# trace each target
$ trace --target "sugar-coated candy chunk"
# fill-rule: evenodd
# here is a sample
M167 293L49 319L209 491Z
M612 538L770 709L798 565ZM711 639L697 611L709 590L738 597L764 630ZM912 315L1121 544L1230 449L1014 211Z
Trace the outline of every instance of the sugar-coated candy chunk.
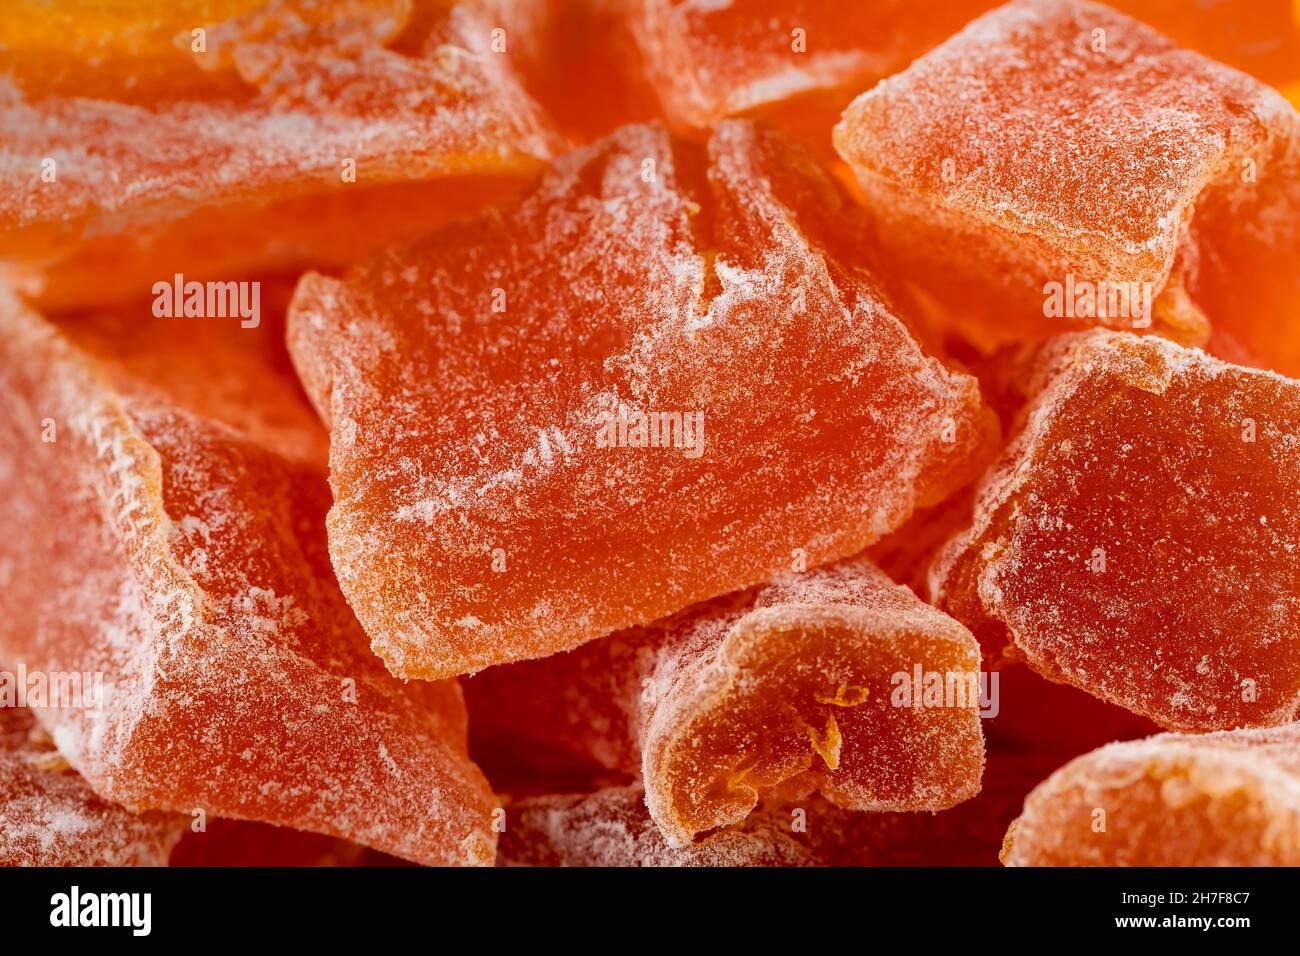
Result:
M290 348L308 393L332 429L330 549L344 592L391 671L402 677L437 678L563 650L623 627L652 621L699 601L761 582L793 566L812 566L855 553L976 474L997 431L973 381L925 354L849 254L861 223L856 209L810 157L781 136L745 121L727 121L702 145L672 139L656 126L633 126L564 159L519 206L460 223L351 269L342 280L309 273L298 286L290 317Z
M0 705L0 866L166 866L169 853L189 821L186 817L152 812L137 815L96 795L41 735L28 709Z
M676 0L631 0L629 15L647 74L671 123L684 127L705 127L716 120L807 94L822 94L827 129L836 110L856 91L902 67L990 6L993 0L946 0L921 6L901 0L862 0L849 4L829 4L815 0L737 0L721 4L701 4Z
M1165 728L1201 731L1282 723L1296 717L1300 686L1300 510L1295 490L1300 479L1300 383L1275 374L1234 366L1162 339L1095 330L1056 338L1043 346L1026 375L1021 429L978 491L972 526L944 547L930 572L931 593L940 607L970 627L986 647L1004 642L1041 674L1148 717Z
M22 72L0 72L0 124L6 132L0 177L18 187L0 193L0 267L15 286L49 310L146 297L155 282L178 272L199 281L257 271L345 263L389 241L407 239L515 189L534 175L558 144L541 110L526 94L509 58L491 51L493 22L477 4L440 5L409 21L409 2L358 0L344 4L271 0L222 23L208 24L204 49L192 52L192 74L229 73L239 92L212 94L201 89L184 98L136 104L93 93L54 95L26 88Z
M150 103L196 96L238 95L241 85L236 76L201 72L191 57L191 44L197 39L193 32L225 19L238 16L264 4L266 0L131 0L127 2L103 3L80 0L12 0L0 6L0 48L5 52L4 67L24 89L37 96L76 96L136 103Z
M855 169L895 270L946 306L950 321L983 345L1092 325L1157 330L1188 344L1204 344L1211 324L1257 364L1295 375L1300 369L1300 116L1272 87L1176 45L1153 30L1107 7L1078 0L1021 1L990 13L854 102L834 133L838 151Z
M703 127L723 117L759 110L818 139L826 136L843 106L855 95L945 40L971 20L999 5L998 0L944 0L923 4L894 0L855 0L844 5L807 0L741 0L705 4L682 0L634 0L626 5L642 68L671 124L683 127ZM1273 83L1300 77L1300 25L1293 16L1290 0L1211 0L1190 5L1183 0L1117 0L1109 5L1151 25L1180 43Z
M709 833L690 846L672 846L648 816L640 784L604 788L591 793L536 796L510 803L505 809L505 826L499 846L498 866L624 866L649 867L734 866L996 866L1006 828L1022 808L1025 795L1060 763L1051 755L990 752L985 787L976 798L937 813L911 812L861 813L840 808L811 794L789 802L766 801L741 823Z
M1011 866L1300 866L1300 723L1280 727L1219 732L1203 735L1164 734L1137 741L1113 744L1077 758L1053 774L1027 797L1023 812L1008 830L1001 860Z
M324 469L325 439L290 375L272 315L251 329L236 320L155 318L147 311L73 318L54 327L5 292L0 300L0 483L7 504L0 516L0 582L7 612L0 624L0 659L39 673L102 675L103 695L92 707L49 706L36 712L68 760L100 794L135 810L160 809L264 821L350 839L421 863L484 863L493 860L492 793L467 755L464 703L455 682L402 686L378 662L331 575L323 522L330 498Z
M891 581L869 561L856 558L693 609L651 626L621 632L567 654L489 671L468 682L476 733L560 742L610 768L643 775L650 814L672 845L687 844L698 834L745 819L765 794L819 791L839 806L859 810L939 810L978 793L983 760L978 647L968 631ZM938 682L934 700L924 696L934 674Z

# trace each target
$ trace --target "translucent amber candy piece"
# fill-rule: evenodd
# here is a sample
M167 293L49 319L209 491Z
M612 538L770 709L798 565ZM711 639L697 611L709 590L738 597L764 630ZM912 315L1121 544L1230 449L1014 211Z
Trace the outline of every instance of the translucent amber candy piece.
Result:
M0 658L45 673L102 674L105 698L97 708L52 707L38 714L68 760L100 794L135 810L158 809L264 821L337 836L426 863L491 862L493 794L466 754L464 703L455 682L402 686L383 669L331 577L323 521L328 506L324 438L288 371L272 316L250 330L231 319L155 319L146 311L71 320L56 329L6 293L0 302L1 484L6 504L0 517L0 565L6 612L0 624Z
M193 96L236 95L242 90L236 76L204 74L189 56L193 30L248 12L264 4L266 0L135 0L107 3L96 0L13 0L0 6L0 47L5 51L5 69L33 96L78 96L142 103Z
M1300 725L1292 724L1274 728L1220 732L1200 736L1165 734L1138 741L1110 745L1072 761L1035 789L1026 800L1023 813L1008 830L1001 860L1011 866L1300 866Z
M655 625L618 633L568 654L489 671L469 682L477 735L557 741L609 767L643 775L650 814L673 845L688 844L697 834L745 819L764 794L819 791L837 805L856 810L939 810L978 793L983 758L977 644L963 627L923 603L868 562L857 558L694 609ZM928 703L921 693L931 675L938 675L940 690ZM915 697L909 694L918 669Z
M1294 335L1300 297L1300 116L1276 90L1186 49L1107 7L1073 0L1012 3L989 14L853 103L834 134L838 151L855 169L897 272L946 307L949 320L981 346L1098 324L1127 329L1153 328L1190 344L1204 343L1211 323L1257 364L1300 373L1300 336Z
M847 261L860 221L842 193L807 155L780 136L741 120L717 126L705 147L673 140L658 127L630 127L564 159L519 206L461 223L350 270L342 281L310 273L299 285L290 316L290 345L301 379L332 431L331 553L345 593L387 665L401 677L436 678L557 651L769 578L797 562L812 566L854 553L978 472L997 430L973 380L926 356L862 270Z
M0 866L166 866L169 854L188 822L188 818L158 813L135 814L96 795L47 742L27 709L0 706Z
M1293 431L1300 418L1300 384L1275 374L1237 367L1160 339L1098 330L1052 339L1027 371L1021 430L979 489L972 526L947 545L929 574L936 604L971 628L987 648L1002 642L1042 675L1075 686L1172 729L1209 730L1280 723L1295 718L1300 692L1300 513L1294 491L1300 478L1300 449Z
M0 175L17 186L0 196L0 265L19 289L50 310L147 296L154 282L178 272L198 281L263 270L346 263L389 241L409 238L519 187L548 159L557 142L540 109L525 92L509 58L491 51L493 20L477 4L441 5L408 22L409 3L359 1L340 5L270 2L227 22L209 25L205 50L192 53L191 73L210 71L240 85L240 95L196 93L186 98L143 104L24 90L21 74L0 75L0 125L6 132Z

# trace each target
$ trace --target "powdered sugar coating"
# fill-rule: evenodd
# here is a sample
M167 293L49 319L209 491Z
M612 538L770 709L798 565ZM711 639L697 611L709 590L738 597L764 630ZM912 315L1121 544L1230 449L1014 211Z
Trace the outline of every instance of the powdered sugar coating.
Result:
M925 356L847 252L858 221L840 191L807 156L777 136L742 121L718 126L704 151L651 127L631 127L564 159L519 206L454 226L354 269L341 281L309 274L299 285L290 317L290 350L309 394L332 428L330 546L341 584L387 665L401 677L437 677L550 653L774 576L804 552L809 566L851 554L902 522L915 506L935 501L976 471L996 431L972 380ZM633 447L605 429L619 412L702 414L701 446Z
M328 502L322 434L291 382L267 359L271 321L259 332L208 320L153 320L117 315L71 320L59 331L7 296L0 311L6 453L0 466L8 506L3 517L5 618L0 630L0 657L37 672L102 673L106 695L97 711L59 706L38 712L61 751L99 793L136 810L155 808L266 821L339 836L427 863L490 863L494 841L487 824L494 802L486 782L466 754L464 708L454 682L401 687L369 652L366 639L331 578L322 524ZM195 386L216 368L244 390L227 400L220 389ZM55 442L40 441L46 417L58 428Z
M386 47L406 24L410 4L367 3L310 6L317 21L304 23L293 3L271 3L209 30L211 47L193 56L198 64L218 72L236 70L245 85L242 95L219 94L140 104L69 96L38 96L21 88L16 78L0 75L0 123L7 133L0 151L0 177L18 186L0 195L0 254L11 263L13 280L60 303L73 299L73 292L47 287L51 281L84 282L90 270L115 293L143 295L149 273L106 240L148 245L165 277L179 262L196 275L334 260L349 251L356 256L385 241L419 234L402 202L417 206L429 228L442 205L462 212L454 189L435 190L445 180L477 176L463 189L499 196L508 184L530 176L559 144L540 110L526 94L508 59L490 50L492 24L472 5L452 5L431 22L419 21L422 37L397 50ZM103 265L117 261L143 287L118 290L126 282ZM313 232L296 221L319 214L302 196L323 207ZM104 301L107 291L76 289L83 301ZM340 204L357 220L351 235L345 233Z
M1300 270L1296 266L1300 117L1273 88L1188 50L1109 8L1080 0L1011 3L983 17L903 72L882 82L852 104L835 133L838 151L853 166L899 268L936 294L975 340L992 342L1098 324L1121 328L1155 328L1193 345L1205 342L1209 323L1220 323L1263 363L1294 371L1297 358L1269 324L1238 312L1285 316L1300 311ZM1133 283L1150 289L1150 303L1048 311L1049 284Z
M671 123L686 127L704 127L721 118L808 93L832 93L841 106L853 92L898 69L991 5L992 0L951 0L919 6L906 0L864 0L838 5L810 0L736 0L726 3L701 3L694 0L633 0L628 11L647 74Z
M1282 723L1295 718L1300 702L1300 505L1300 443L1293 426L1300 418L1300 383L1273 374L1244 369L1153 337L1097 331L1055 339L1040 352L1026 377L1027 405L1020 432L979 488L973 525L951 541L930 572L936 602L985 639L1005 641L1043 675L1078 687L1173 729L1211 730Z
M4 706L0 710L0 866L166 866L169 854L188 822L185 818L159 813L134 814L98 797L79 776L70 771L51 747L41 745L39 733L29 711Z
M1275 728L1230 731L1197 736L1163 734L1139 741L1111 744L1071 762L1030 793L1023 813L1009 828L1002 856L1005 865L1206 866L1294 866L1300 863L1300 725L1291 724Z
M978 793L983 757L977 688L930 708L897 699L900 675L911 681L915 672L964 675L974 689L979 667L978 647L968 631L892 582L867 560L859 558L785 578L768 586L714 601L647 627L622 631L570 653L486 672L468 684L472 715L481 739L516 737L563 745L609 768L643 776L649 812L671 845L687 845L700 833L744 820L765 796L819 791L840 807L869 811L939 810Z

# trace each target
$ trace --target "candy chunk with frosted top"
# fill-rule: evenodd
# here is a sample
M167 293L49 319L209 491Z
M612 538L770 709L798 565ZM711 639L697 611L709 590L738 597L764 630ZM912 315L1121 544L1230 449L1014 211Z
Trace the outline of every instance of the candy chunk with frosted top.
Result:
M1011 3L977 20L948 42L854 101L835 132L836 147L855 170L896 271L936 300L949 322L982 346L1093 325L1160 332L1190 344L1203 344L1212 325L1258 363L1290 374L1300 370L1300 340L1292 333L1300 307L1300 116L1275 90L1186 49L1105 6L1073 0Z
M923 603L865 559L854 559L704 605L646 628L621 632L565 655L488 671L468 683L476 737L556 741L604 766L643 775L650 814L672 845L684 845L703 832L744 819L764 795L820 792L837 805L856 810L935 810L954 805L978 792L983 761L978 647L966 629Z
M331 551L343 590L391 671L403 677L434 678L554 652L766 579L795 566L812 566L854 553L975 474L997 429L972 380L926 355L848 253L862 223L840 189L802 151L772 132L734 120L717 127L705 146L674 140L655 126L630 127L563 160L521 204L443 230L349 270L342 281L310 273L299 285L291 311L289 342L301 379L331 430Z
M858 0L843 5L811 1L738 0L709 4L678 0L632 0L626 16L636 38L641 67L669 122L682 127L702 127L729 115L759 111L799 130L811 141L820 143L851 98L946 40L973 19L999 5L997 0L949 0L920 4L897 0ZM1182 0L1118 0L1110 5L1145 22L1183 44L1273 83L1300 77L1300 30L1289 0L1257 0L1248 4L1225 0L1189 4Z
M800 111L812 111L823 119L822 136L853 93L900 68L988 8L991 0L951 0L923 5L897 0L863 0L848 4L829 4L812 0L746 0L704 4L674 0L632 0L628 13L647 77L658 92L662 109L673 125L702 128L721 118L794 99Z
M1300 866L1300 724L1272 728L1230 731L1199 735L1164 734L1137 741L1109 745L1071 761L1034 790L1026 799L1023 813L1008 830L1001 858L1007 866Z
M157 319L143 306L136 312L70 319L56 328L6 294L0 305L1 478L6 504L0 519L0 566L7 613L0 627L0 658L37 673L102 675L103 699L93 707L50 706L36 714L67 759L100 794L135 810L158 809L264 821L341 837L423 863L485 863L493 858L492 793L466 753L465 707L455 682L402 686L379 663L331 576L323 520L329 502L323 434L292 379L273 315L251 329L234 320Z
M1030 398L1019 431L978 492L973 523L942 550L929 574L936 604L972 629L986 647L1001 643L1045 677L1080 688L1172 729L1209 730L1278 724L1295 718L1300 697L1300 517L1295 491L1300 475L1300 444L1294 430L1300 418L1300 383L1271 373L1238 367L1158 338L1096 330L1051 340L1029 364L1023 389Z
M189 823L187 818L161 813L136 814L98 796L69 766L39 730L29 710L8 705L0 707L0 866L165 866L171 849Z
M534 175L558 144L541 110L524 91L509 57L491 51L493 21L475 4L448 5L411 19L408 3L361 1L340 5L271 2L207 27L209 45L172 70L185 97L127 103L93 86L79 96L27 88L22 58L0 80L0 123L6 132L0 175L17 186L0 196L0 267L20 290L47 308L69 308L147 296L155 282L178 272L198 281L263 270L346 263L389 241L407 239L513 191ZM220 88L187 90L185 76L213 76Z

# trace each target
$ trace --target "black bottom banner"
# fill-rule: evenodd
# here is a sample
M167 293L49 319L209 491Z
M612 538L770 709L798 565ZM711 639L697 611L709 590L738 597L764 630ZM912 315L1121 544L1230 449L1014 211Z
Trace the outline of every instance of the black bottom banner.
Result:
M418 933L431 944L459 945L470 931L487 943L517 938L528 945L558 946L605 937L605 929L628 936L669 934L682 942L764 940L783 929L867 943L883 939L987 942L993 925L1003 940L1096 938L1186 939L1191 934L1225 943L1257 931L1276 935L1289 929L1296 905L1296 870L1186 869L1083 870L979 869L669 870L203 869L193 869L48 869L0 871L0 914L11 942L37 936L141 942L322 942L337 946L351 939L371 944L391 933Z

